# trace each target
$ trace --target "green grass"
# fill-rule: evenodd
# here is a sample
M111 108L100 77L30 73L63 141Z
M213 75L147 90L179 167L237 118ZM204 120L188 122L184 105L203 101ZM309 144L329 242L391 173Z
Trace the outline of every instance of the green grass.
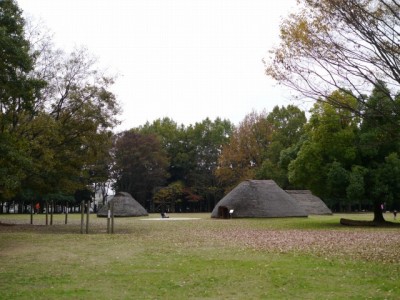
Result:
M177 214L170 217L188 217L201 218L194 220L181 220L145 221L140 218L115 219L115 235L106 234L106 219L90 216L90 235L80 234L80 215L69 215L69 225L64 225L63 215L55 215L54 226L44 226L44 215L34 215L34 226L29 225L29 215L0 215L0 222L7 223L28 224L21 226L0 226L0 299L400 299L400 263L396 260L400 247L400 230L387 228L349 228L338 225L341 215L282 219L244 219L222 220L210 219L209 214ZM345 216L347 218L372 219L370 214ZM271 241L278 236L290 237L277 242ZM322 242L316 237L328 237ZM381 241L375 242L380 236L384 236ZM332 246L324 245L332 240ZM362 240L360 246L353 244ZM340 237L341 241L335 240L336 235ZM381 243L390 239L390 244ZM155 218L159 215L152 215L148 218ZM377 252L383 255L372 255Z

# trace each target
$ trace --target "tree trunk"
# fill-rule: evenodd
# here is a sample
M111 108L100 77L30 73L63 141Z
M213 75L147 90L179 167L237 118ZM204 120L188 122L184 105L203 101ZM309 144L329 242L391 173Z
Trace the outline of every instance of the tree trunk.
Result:
M50 224L52 227L53 223L54 207L55 207L54 205L54 201L52 200L50 204L50 211L51 209L50 216Z
M86 203L86 234L89 234L89 224L90 208L90 200L87 200Z
M48 224L48 217L49 205L47 201L46 202L46 227Z
M69 208L68 202L66 203L65 218L65 224L69 223L68 222L68 216L69 210L68 212Z
M383 210L381 206L381 203L374 203L374 217L373 221L354 220L344 219L345 218L340 219L340 223L343 225L352 226L381 226L381 225L385 226L391 224L390 222L385 221L384 217L383 216Z
M374 217L373 222L376 223L384 223L386 222L383 216L382 207L381 208L381 203L375 203L374 206Z

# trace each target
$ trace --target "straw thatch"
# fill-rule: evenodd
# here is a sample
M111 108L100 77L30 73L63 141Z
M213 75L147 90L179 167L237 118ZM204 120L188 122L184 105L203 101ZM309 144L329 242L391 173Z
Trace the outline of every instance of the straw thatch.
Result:
M257 218L274 217L305 217L308 215L305 211L299 204L299 203L283 190L272 180L249 180L241 183L217 203L212 212L211 217L216 218L229 218L227 217L238 218L253 217Z
M292 196L295 200L297 200L309 215L332 215L332 212L320 198L312 194L311 191L307 190L286 190L286 192Z
M118 192L110 201L114 206L114 217L126 217L147 216L148 213L129 193L125 192ZM97 216L100 217L108 217L108 205L105 205L98 211Z

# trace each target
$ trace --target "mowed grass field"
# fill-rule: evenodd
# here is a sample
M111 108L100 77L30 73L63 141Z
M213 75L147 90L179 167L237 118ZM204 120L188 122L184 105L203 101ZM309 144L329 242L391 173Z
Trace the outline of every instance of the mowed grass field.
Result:
M211 219L209 214L171 214L169 219L158 220L159 215L134 218L115 218L115 234L107 234L107 219L90 215L90 234L80 234L80 214L69 214L68 225L64 225L64 215L54 215L53 226L45 226L45 215L34 215L34 225L30 225L30 215L0 215L0 299L400 299L400 228L350 228L339 225L339 220L343 215L323 216L311 216L307 218L263 219L235 219L227 220ZM372 220L372 214L344 215L348 218ZM392 221L393 215L387 214L385 218Z

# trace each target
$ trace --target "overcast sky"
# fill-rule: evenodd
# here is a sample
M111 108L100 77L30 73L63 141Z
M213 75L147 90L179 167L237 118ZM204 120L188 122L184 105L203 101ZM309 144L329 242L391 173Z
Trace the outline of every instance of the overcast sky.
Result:
M203 120L208 117L213 120L217 117L228 119L237 125L251 110L270 112L275 105L284 106L292 103L289 92L264 75L263 57L268 57L268 50L279 43L279 23L295 6L295 0L117 0L17 0L25 15L41 21L54 33L54 40L57 47L70 51L75 47L85 46L99 60L100 66L120 75L113 89L121 104L124 113L120 117L122 124L116 129L123 130L138 126L162 117L170 117L179 124L189 125Z

